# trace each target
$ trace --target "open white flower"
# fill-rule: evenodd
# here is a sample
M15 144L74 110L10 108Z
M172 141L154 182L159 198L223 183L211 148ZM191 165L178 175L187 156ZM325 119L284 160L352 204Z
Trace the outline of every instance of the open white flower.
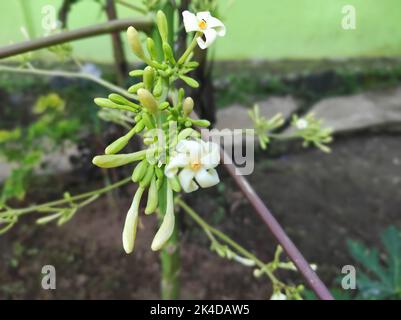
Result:
M213 186L220 182L217 172L214 168L219 164L220 160L219 145L211 142L205 142L201 140L181 140L176 147L176 154L172 156L169 163L165 166L165 174L169 179L175 176L180 168L182 169L178 176L181 185L184 191L188 193L196 190L200 187L205 188Z
M308 126L308 121L305 119L301 118L296 121L296 125L297 129L302 130L306 129Z
M226 29L223 23L218 19L212 16L211 16L210 12L200 12L196 14L196 15L188 11L183 11L183 17L184 25L186 32L192 32L194 31L203 33L205 40L201 37L198 37L197 40L198 44L201 49L205 49L211 45L215 40L219 36L224 36L226 33Z

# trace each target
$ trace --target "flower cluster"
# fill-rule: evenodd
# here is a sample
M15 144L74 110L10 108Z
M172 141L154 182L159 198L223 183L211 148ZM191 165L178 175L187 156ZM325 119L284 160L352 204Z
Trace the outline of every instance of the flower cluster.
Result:
M198 63L191 60L196 43L202 48L209 46L215 39L217 35L223 36L225 32L224 25L208 13L202 12L195 16L187 11L183 13L185 29L189 32L196 31L192 42L180 58L176 59L171 45L168 41L168 27L167 20L163 12L159 11L157 15L157 24L162 42L159 47L151 37L146 39L146 53L136 28L130 27L127 32L129 44L135 55L147 64L146 69L130 71L130 76L142 79L127 90L136 99L130 99L114 92L106 98L98 98L94 100L99 107L116 110L134 120L135 125L124 135L105 148L105 154L94 157L93 162L96 166L103 168L113 168L137 162L132 174L132 181L139 185L127 214L122 237L124 250L128 253L133 251L139 217L140 202L146 189L148 190L145 214L152 214L158 210L163 217L161 225L154 238L151 246L152 250L159 250L166 244L173 232L175 223L174 206L174 192L192 192L200 187L204 188L214 186L220 181L215 167L220 163L219 146L213 143L201 141L199 133L193 127L209 127L209 121L190 117L195 104L191 97L185 97L184 89L174 89L175 81L181 79L188 85L195 88L199 85L196 80L188 76L188 73L197 67ZM128 144L134 135L140 135L146 148L133 153L120 153Z

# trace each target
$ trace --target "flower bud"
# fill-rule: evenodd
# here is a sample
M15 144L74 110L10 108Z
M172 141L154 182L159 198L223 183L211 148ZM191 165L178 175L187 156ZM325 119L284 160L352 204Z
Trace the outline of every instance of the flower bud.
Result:
M175 224L174 205L173 192L169 186L167 188L167 202L166 211L164 216L163 221L152 242L151 249L154 251L160 250L167 242L170 238L173 233Z
M193 88L197 88L199 87L199 83L194 79L190 77L182 75L179 75L179 78L184 81L187 85Z
M145 127L145 124L142 118L135 126L134 129L136 133L140 133Z
M155 125L152 118L151 118L149 114L144 112L142 115L142 120L147 129L154 129L155 127Z
M153 85L155 73L153 68L149 66L148 66L144 69L143 80L143 81L145 88L149 90L153 88Z
M173 177L168 179L169 183L171 187L174 192L180 192L181 190L181 186L177 176L175 176Z
M93 158L92 163L97 166L103 168L112 168L122 166L135 161L142 160L146 155L146 150L142 150L132 153L128 154L110 155L103 155L97 156Z
M153 95L157 97L160 97L162 93L163 89L162 79L160 76L157 80L153 90Z
M168 108L169 106L169 102L165 101L166 102L161 103L158 108L160 109L158 110L164 110Z
M143 107L147 108L149 112L154 113L157 111L158 106L157 102L154 97L148 90L144 89L140 89L137 91L138 97L138 98Z
M100 107L123 110L127 111L136 112L136 111L137 110L132 107L125 105L116 104L108 99L104 98L95 98L94 100L95 104L99 106Z
M210 121L203 119L200 119L196 120L191 120L194 125L201 127L209 127L211 125Z
M173 51L170 45L166 42L164 42L163 45L163 51L167 60L173 65L177 64L176 63L176 61L174 57Z
M137 30L132 26L130 26L127 31L128 41L132 51L136 54L138 58L143 59L141 60L145 59L145 55L141 44L139 34Z
M147 171L148 163L146 159L145 159L138 163L134 170L132 174L132 181L136 183L140 181L143 178Z
M143 76L144 71L142 70L131 70L133 71L129 72L129 75L132 77L138 77Z
M113 93L108 96L108 97L111 101L117 104L129 106L135 109L139 109L140 107L140 106L130 101L124 97L118 94Z
M154 41L152 38L148 37L147 40L147 49L150 55L153 60L157 60L157 56L158 56Z
M185 116L187 116L191 114L193 110L194 106L194 102L192 98L190 97L188 97L184 100L183 105L183 111Z
M123 136L116 140L108 146L105 150L105 154L108 155L112 155L117 153L123 149L128 143L135 133L135 129L131 129L127 134Z
M128 92L133 94L137 93L137 91L145 86L143 82L138 82L140 83L135 84L128 88Z
M159 10L157 13L157 24L161 38L163 42L167 42L168 40L168 26L167 19L163 11Z
M147 170L144 176L140 181L140 186L145 188L146 187L149 185L154 175L154 167L152 166L148 166Z
M122 235L123 247L126 253L128 254L132 252L134 248L134 246L136 235L137 226L139 217L138 215L139 211L139 206L140 202L144 189L139 187L136 192L133 201L129 210L127 214Z
M158 190L155 177L153 177L151 181L150 187L149 187L147 204L145 210L145 214L149 214L153 213L156 209L158 204Z

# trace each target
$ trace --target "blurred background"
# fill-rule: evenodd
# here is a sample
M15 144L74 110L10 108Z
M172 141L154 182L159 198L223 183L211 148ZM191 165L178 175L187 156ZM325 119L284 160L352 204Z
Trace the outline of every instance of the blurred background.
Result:
M214 9L227 28L227 35L217 40L197 76L203 83L197 98L201 114L213 121L217 128L252 128L247 112L256 102L266 118L280 111L289 122L293 114L305 115L311 111L335 132L331 155L302 147L299 142L287 141L273 142L266 152L256 148L255 171L248 179L306 258L318 266L318 273L339 299L399 299L401 282L401 54L401 3L397 0L280 0L220 0ZM92 98L108 95L109 90L87 80L12 73L0 69L0 203L19 208L60 198L65 191L76 194L112 183L131 173L123 169L102 171L92 166L91 159L125 130L100 119ZM109 194L77 213L73 219L61 227L53 225L37 226L34 217L25 217L0 238L0 299L63 298L82 299L105 298L147 299L159 297L159 257L149 249L156 225L154 217L142 218L137 237L138 248L134 254L126 257L121 247L121 228L135 188L131 186ZM120 18L148 19L144 15L130 9L126 3L144 8L143 1L69 0L6 0L0 2L0 47L48 35L52 8L64 28L72 30ZM268 299L272 290L268 281L254 278L250 269L220 258L209 250L208 240L192 221L183 216L182 229L182 297L192 299ZM81 40L0 61L0 66L19 66L85 72L125 87L134 84L123 73L139 65L139 61L129 52L124 33L121 33L121 46L109 34ZM267 261L272 260L276 243L225 172L221 170L223 184L185 198L206 220ZM53 264L57 271L57 290L45 291L40 286L42 265ZM344 265L355 265L358 290L341 290L341 270ZM302 283L302 278L294 273L282 273L282 277L290 282ZM308 291L304 298L314 298Z

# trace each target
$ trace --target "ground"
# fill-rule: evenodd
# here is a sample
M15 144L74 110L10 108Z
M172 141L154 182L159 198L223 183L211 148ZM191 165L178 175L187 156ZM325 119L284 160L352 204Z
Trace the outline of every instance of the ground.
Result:
M390 134L366 133L338 137L333 145L333 154L327 155L315 150L305 150L297 147L277 145L269 155L258 151L255 172L249 178L254 187L307 259L318 265L318 273L329 287L333 287L343 265L353 263L346 249L346 239L357 239L371 245L377 243L379 235L389 224L401 226L400 210L401 206L401 151L400 136L397 132ZM158 255L150 250L150 244L155 231L155 217L143 217L137 236L137 246L134 253L128 256L123 253L121 242L121 233L123 222L134 188L130 186L116 194L113 202L106 197L79 212L73 220L61 228L52 226L36 227L32 219L24 219L12 231L1 238L0 247L0 298L53 298L150 299L159 297L159 272ZM267 299L271 293L269 282L265 279L254 279L251 269L220 258L208 249L209 245L205 237L186 215L182 224L181 247L182 262L181 279L182 287L181 298L193 299ZM205 219L227 233L234 239L266 261L271 260L276 244L269 231L235 188L222 169L220 173L224 182L220 187L201 191L186 199ZM53 291L41 290L40 283L42 265L53 264L57 271L57 289ZM64 178L76 190L81 190L84 183L78 174ZM297 274L280 274L283 280L301 283L302 279ZM46 196L38 190L35 196L39 201ZM52 190L53 198L58 190Z

